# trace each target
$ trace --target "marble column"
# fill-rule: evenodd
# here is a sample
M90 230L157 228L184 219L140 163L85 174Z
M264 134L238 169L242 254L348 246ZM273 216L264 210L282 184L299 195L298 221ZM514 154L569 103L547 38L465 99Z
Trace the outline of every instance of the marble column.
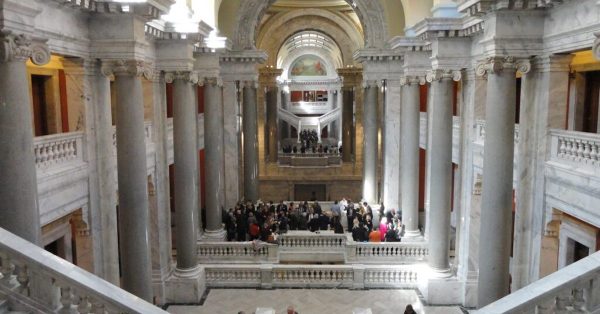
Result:
M387 79L385 87L383 129L383 176L382 180L383 194L383 203L387 209L399 209L400 185L400 157L401 127L400 122L401 100L401 87L399 78L397 79Z
M453 80L460 80L460 71L435 70L427 74L427 79L431 84L431 97L432 101L430 119L431 141L428 145L428 150L430 166L430 179L427 183L430 195L429 232L429 250L428 265L435 271L437 276L450 276L449 255L450 219L452 176L452 95Z
M413 77L407 77L402 80L402 94L400 118L401 118L400 127L401 127L400 134L402 134L400 142L400 185L402 221L405 226L405 237L417 237L421 235L419 228L419 149L420 125L420 79Z
M364 135L363 144L363 197L368 203L373 204L377 203L378 199L377 184L378 186L377 177L378 145L378 119L377 114L378 108L378 86L377 81L365 81L365 94L363 120Z
M574 105L574 102L565 102L569 94L569 72L573 54L539 56L532 59L532 70L521 78L521 100L519 126L518 146L516 188L516 207L514 225L514 233L511 291L515 291L527 285L544 276L541 272L544 268L539 266L549 259L543 252L549 247L541 243L545 240L550 244L554 242L551 237L544 237L549 222L547 217L551 216L550 208L546 207L544 190L545 186L545 172L547 152L551 143L547 133L547 129L564 129L569 107Z
M223 228L221 211L223 205L221 197L221 188L224 178L223 169L223 112L221 86L221 82L216 78L207 78L204 84L205 109L204 116L204 138L206 162L206 185L205 189L206 197L206 228L204 236L210 239L224 239L225 233Z
M122 287L126 290L151 303L153 294L152 290L149 237L149 206L147 182L147 171L142 83L139 76L143 74L147 76L151 73L144 62L135 60L107 61L103 66L103 73L112 73L115 77L116 99L116 118L118 189L120 249L122 281Z
M342 119L342 162L352 162L352 146L353 124L354 114L353 109L354 95L354 91L352 87L346 87L342 89L343 96Z
M84 127L87 145L86 149L89 172L89 207L88 214L83 216L83 220L89 223L92 239L94 262L94 273L106 280L116 285L120 284L119 271L119 259L117 230L118 226L117 221L116 173L115 154L113 143L113 129L112 124L110 82L109 78L101 73L101 62L95 61L89 61L77 58L63 58L63 65L67 81L67 100L70 107L77 108L85 113Z
M259 183L258 178L258 151L257 128L257 123L256 82L252 81L245 81L243 89L243 132L244 130L243 141L244 179L244 196L245 200L257 201L258 197L258 187Z
M14 35L2 30L0 34L0 40L3 44L0 48L0 89L0 187L0 227L5 229L33 243L40 245L41 230L37 194L37 186L36 165L33 144L33 127L32 123L31 98L28 86L28 80L25 62L33 55L32 61L36 64L42 65L48 62L50 56L47 47L38 44L32 45L32 41L24 35Z
M198 165L196 117L197 105L194 89L198 81L198 75L193 72L166 72L165 81L173 84L173 97L174 101L173 116L174 180L177 259L177 271L184 271L195 268L198 264L196 250L196 243L198 235L198 194L196 189L198 177Z
M513 57L492 57L477 66L477 74L482 75L487 74L487 92L485 112L486 122L481 215L479 265L478 307L482 307L501 298L509 293L509 271L512 219L513 189L514 130L516 103L516 72L518 67L527 72L529 67L529 62L517 62Z
M224 204L226 209L235 207L236 203L240 200L240 154L239 150L240 142L240 101L238 95L238 86L236 81L232 79L230 74L223 80L223 101L224 123L224 144L223 148L224 156L224 163L226 166L224 170L225 186L225 199Z
M268 137L268 162L277 162L278 151L277 128L278 96L279 94L277 86L270 86L267 88L266 99L266 110L267 112L266 125Z

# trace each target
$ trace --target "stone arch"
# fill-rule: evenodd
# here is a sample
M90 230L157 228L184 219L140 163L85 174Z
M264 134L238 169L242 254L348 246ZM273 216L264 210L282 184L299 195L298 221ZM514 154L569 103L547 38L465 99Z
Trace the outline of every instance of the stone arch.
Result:
M256 49L257 29L263 16L267 9L277 0L247 0L241 4L236 20L236 25L233 37L233 46L235 50L252 50ZM379 1L367 0L346 0L354 9L358 17L361 22L364 33L365 48L382 48L386 46L387 32L386 17L382 6Z
M285 23L286 27L282 29L276 28L269 28L269 30L265 32L264 38L269 38L269 41L260 41L258 47L260 49L265 51L269 56L270 63L275 64L277 57L282 46L288 38L299 32L300 27L306 23L305 19L293 18ZM359 45L352 45L352 39L346 32L333 22L318 16L310 15L310 19L319 19L323 23L328 23L327 27L317 30L320 32L332 38L340 50L345 64L353 64L352 53L356 50L362 47ZM277 31L274 29L280 29Z

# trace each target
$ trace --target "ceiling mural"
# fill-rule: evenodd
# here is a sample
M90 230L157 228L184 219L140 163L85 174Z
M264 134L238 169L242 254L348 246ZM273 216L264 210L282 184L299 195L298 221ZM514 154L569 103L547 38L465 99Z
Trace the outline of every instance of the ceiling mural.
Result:
M312 55L304 55L295 60L292 64L290 71L290 76L326 76L327 72L325 64L319 57Z

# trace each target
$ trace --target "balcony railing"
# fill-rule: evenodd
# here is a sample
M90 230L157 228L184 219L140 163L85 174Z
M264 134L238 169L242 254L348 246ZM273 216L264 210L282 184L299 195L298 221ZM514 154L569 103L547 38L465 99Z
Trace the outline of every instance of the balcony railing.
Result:
M142 313L146 314L159 313L167 313L159 308L123 290L32 244L5 230L0 227L0 300L8 300L11 308L38 313Z
M84 162L83 145L83 132L72 132L70 133L63 133L39 137L36 137L34 141L34 148L36 167L39 169L46 169L54 167L60 167L73 162Z
M364 243L358 242L356 243L350 243L346 245L346 250L347 254L346 258L347 262L374 263L391 263L395 264L400 263L406 263L422 261L426 260L428 253L428 248L426 242L420 243L389 242L377 243Z
M207 287L225 287L229 288L242 287L265 288L383 288L416 288L420 270L420 265L383 266L368 266L356 264L354 265L229 265L206 265L205 270Z
M270 244L262 242L200 242L198 245L198 258L200 262L207 263L211 263L223 261L235 263L245 263L250 262L254 263L269 262L278 263L278 246L274 244Z
M558 130L550 130L551 142L550 160L561 162L566 162L577 167L588 168L600 168L600 134Z
M600 309L600 251L563 268L479 310L473 313L597 313Z

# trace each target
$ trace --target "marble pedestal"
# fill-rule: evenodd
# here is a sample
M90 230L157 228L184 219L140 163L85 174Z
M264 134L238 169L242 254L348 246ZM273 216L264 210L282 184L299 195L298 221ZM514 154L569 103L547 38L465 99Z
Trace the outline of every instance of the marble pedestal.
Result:
M226 239L226 232L223 228L218 230L205 230L203 234L200 235L200 240L205 241L225 241Z
M192 269L182 270L176 269L167 279L165 285L165 303L199 303L206 289L204 267L198 266Z

